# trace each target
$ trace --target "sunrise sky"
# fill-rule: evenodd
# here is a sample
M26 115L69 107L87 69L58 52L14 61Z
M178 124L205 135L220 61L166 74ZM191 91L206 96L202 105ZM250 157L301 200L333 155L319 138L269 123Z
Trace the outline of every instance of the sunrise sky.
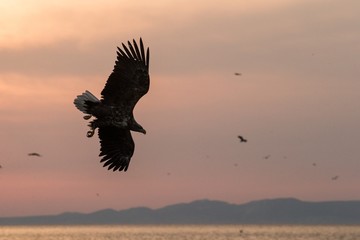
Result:
M345 200L360 200L360 148L359 144L360 124L360 0L258 0L254 1L230 0L125 1L103 0L86 1L16 0L2 0L0 20L0 216L12 216L56 214L66 211L90 212L105 208L122 209L141 206L157 208L170 204L207 198L235 203L241 203L264 198L293 197L310 201ZM99 162L99 142L97 136L86 138L87 123L73 104L73 99L86 89L98 96L113 68L117 47L128 40L140 38L151 48L150 66L151 84L149 93L142 98L135 109L135 118L147 131L146 135L134 133L136 148L128 172L109 172ZM248 139L248 143L240 143L236 135L242 135ZM40 152L43 157L29 157L28 152Z

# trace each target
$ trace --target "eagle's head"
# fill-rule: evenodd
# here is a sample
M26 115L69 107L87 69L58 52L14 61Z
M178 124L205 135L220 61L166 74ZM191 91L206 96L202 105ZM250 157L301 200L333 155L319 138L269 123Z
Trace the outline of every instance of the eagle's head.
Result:
M146 134L146 130L139 124L138 124L135 120L131 121L130 126L129 124L130 130L138 132L145 134Z
M139 124L139 128L133 129L131 130L135 131L145 134L146 134L146 130L141 126Z

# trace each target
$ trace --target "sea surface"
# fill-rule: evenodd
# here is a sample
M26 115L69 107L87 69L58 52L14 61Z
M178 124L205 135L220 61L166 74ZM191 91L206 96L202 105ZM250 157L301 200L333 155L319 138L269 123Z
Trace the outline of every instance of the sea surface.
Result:
M96 240L113 240L117 239L126 240L230 240L234 239L259 240L356 240L360 240L360 226L273 226L263 225L259 226L251 225L153 225L149 226L127 225L98 225L94 226L0 226L0 240Z

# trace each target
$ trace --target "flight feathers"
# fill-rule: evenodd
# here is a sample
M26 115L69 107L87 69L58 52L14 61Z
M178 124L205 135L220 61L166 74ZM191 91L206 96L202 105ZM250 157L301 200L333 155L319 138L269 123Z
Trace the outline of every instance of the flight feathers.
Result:
M100 102L100 100L90 92L87 89L85 92L80 95L76 96L78 97L74 100L74 103L77 109L78 109L82 112L86 114L87 114L87 106L86 101L95 102Z

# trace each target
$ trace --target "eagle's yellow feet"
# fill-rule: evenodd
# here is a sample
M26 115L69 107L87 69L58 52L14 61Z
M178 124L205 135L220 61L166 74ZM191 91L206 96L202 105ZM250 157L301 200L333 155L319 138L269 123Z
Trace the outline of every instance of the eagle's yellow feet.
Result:
M86 115L84 116L83 117L84 120L88 120L93 116L91 115Z
M95 129L92 129L87 132L87 137L89 138L93 136L95 132Z

